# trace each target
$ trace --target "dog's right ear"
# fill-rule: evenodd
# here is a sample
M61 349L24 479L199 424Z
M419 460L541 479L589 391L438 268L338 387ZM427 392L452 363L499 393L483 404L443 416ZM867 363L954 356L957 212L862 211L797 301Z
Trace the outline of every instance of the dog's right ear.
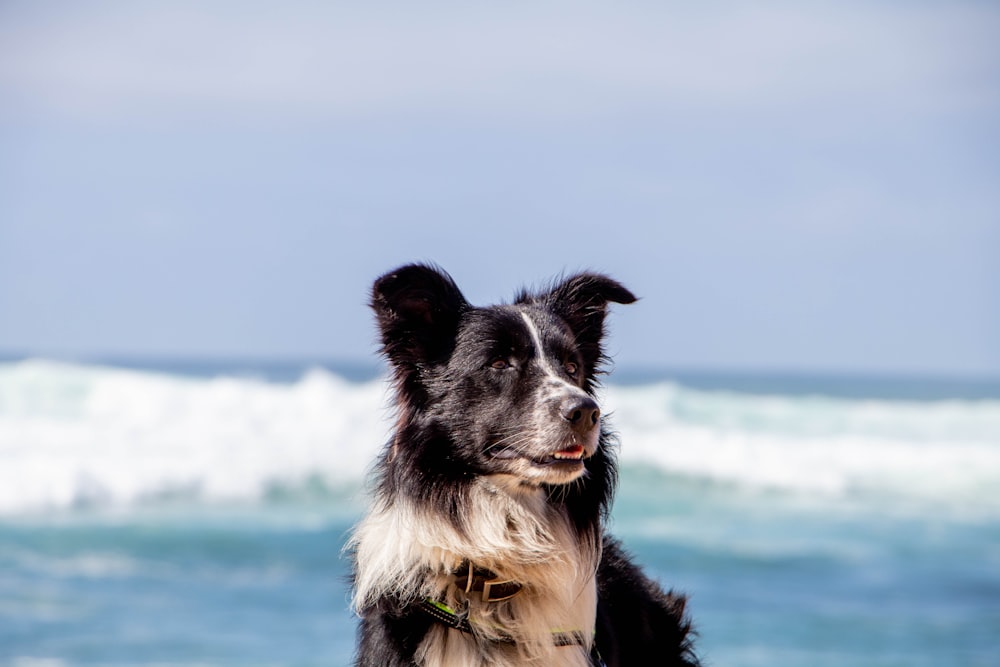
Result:
M453 348L460 318L470 306L450 276L438 268L420 264L410 264L398 268L378 278L372 288L371 306L375 312L382 342L382 352L394 367L402 379L422 365L445 359Z

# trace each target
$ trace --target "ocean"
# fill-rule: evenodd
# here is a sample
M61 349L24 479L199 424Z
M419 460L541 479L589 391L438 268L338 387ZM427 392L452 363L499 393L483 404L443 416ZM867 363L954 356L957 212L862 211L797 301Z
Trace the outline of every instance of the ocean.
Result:
M386 386L375 369L309 364L137 362L91 363L25 359L0 362L0 664L13 667L126 666L220 667L349 665L356 622L349 611L343 541L364 508L366 474L392 423ZM605 381L601 401L620 440L621 483L610 526L654 578L689 595L701 656L708 666L1000 666L1000 383L911 379L616 372Z

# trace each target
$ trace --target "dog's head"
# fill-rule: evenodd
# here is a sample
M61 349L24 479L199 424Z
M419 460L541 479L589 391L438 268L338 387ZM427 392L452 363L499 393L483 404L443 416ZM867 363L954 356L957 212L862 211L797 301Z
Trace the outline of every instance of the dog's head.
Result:
M595 380L604 357L601 345L608 302L628 304L637 299L626 287L603 275L587 273L570 276L542 293L522 292L512 304L484 307L471 306L447 273L426 265L406 265L379 278L373 286L372 303L381 333L382 351L391 364L397 385L400 426L393 447L402 455L415 432L432 433L443 442L440 447L423 448L419 454L422 464L453 468L456 475L508 475L525 485L566 484L580 477L600 444L601 412L594 397Z

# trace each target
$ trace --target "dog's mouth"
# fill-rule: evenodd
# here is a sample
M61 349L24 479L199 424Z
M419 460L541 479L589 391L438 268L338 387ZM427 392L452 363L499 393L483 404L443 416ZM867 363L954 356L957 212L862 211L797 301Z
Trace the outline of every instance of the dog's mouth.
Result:
M550 455L553 460L562 461L582 461L586 455L586 448L578 443L564 449L554 452Z
M522 449L506 448L493 452L491 456L496 465L494 472L509 474L519 478L522 484L535 487L541 484L568 484L586 473L586 460L595 455L599 443L580 442L573 437L562 442L552 443L544 449L540 447L527 452Z
M511 449L504 449L494 453L493 457L497 459L521 459L526 460L535 465L542 466L562 465L567 466L582 465L584 461L594 454L584 444L574 443L541 456L533 456Z

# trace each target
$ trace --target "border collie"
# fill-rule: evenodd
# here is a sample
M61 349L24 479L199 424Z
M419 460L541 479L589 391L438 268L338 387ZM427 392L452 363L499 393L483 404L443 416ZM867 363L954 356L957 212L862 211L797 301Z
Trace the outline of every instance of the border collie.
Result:
M684 597L664 592L641 572L618 543L603 533L617 478L614 444L594 395L603 361L602 342L607 303L629 304L637 299L626 287L603 275L582 272L537 293L522 291L512 303L482 308L470 305L449 276L434 266L411 264L385 274L374 283L371 299L381 337L381 349L393 372L397 418L393 435L375 465L373 505L348 542L354 561L353 606L360 619L357 666L487 666L696 665Z

